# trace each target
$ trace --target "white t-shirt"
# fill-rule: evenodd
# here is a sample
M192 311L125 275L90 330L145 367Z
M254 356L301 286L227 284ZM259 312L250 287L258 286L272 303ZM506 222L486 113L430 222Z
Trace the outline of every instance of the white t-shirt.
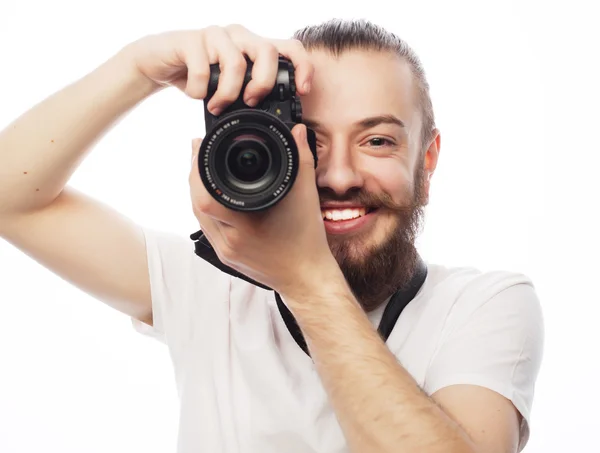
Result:
M147 251L153 303L153 328L133 319L135 329L166 344L172 359L180 403L180 420L177 453L348 453L346 442L311 359L295 342L279 313L273 292L262 289L220 271L195 255L193 242L188 238L146 229ZM441 388L454 384L472 384L487 387L510 399L523 416L520 450L527 444L534 388L542 356L544 330L540 304L530 280L523 275L507 272L482 273L474 269L445 267L428 263L427 279L419 292L403 311L386 344L425 392L430 395ZM383 307L368 315L374 327L378 326L383 311Z

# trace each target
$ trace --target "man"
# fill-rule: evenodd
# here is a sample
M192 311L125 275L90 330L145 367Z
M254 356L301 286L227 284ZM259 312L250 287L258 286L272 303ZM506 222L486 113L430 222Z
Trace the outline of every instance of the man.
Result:
M164 340L173 359L181 402L179 452L353 452L494 453L519 451L527 444L534 387L542 356L543 328L540 306L531 282L525 276L508 272L487 273L427 264L426 277L386 336L378 330L387 306L413 285L423 265L414 245L441 146L423 68L414 52L397 37L366 21L332 21L299 31L292 40L266 40L239 26L159 34L131 43L90 74L42 102L13 123L0 135L0 232L2 237L78 287L131 317L136 328ZM239 96L246 67L244 53L255 63L250 84L241 95L252 107L274 86L278 53L293 60L306 123L316 132L319 163L315 170L303 124L292 130L300 151L300 172L292 190L278 205L259 215L230 211L210 197L200 181L195 160L201 140L194 140L190 186L193 211L221 261L258 284L222 272L195 254L191 240L133 225L125 217L65 185L93 142L142 100L168 86L175 86L196 100L206 97L210 63L220 63L222 71L218 90L208 107L216 115ZM291 317L301 333L288 326Z

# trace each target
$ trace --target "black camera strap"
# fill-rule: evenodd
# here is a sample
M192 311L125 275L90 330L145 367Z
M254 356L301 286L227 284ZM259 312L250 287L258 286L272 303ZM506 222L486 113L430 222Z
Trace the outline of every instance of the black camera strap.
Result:
M392 295L383 313L378 329L380 336L386 342L402 312L409 303L416 295L422 286L427 276L427 267L422 258L418 257L415 271L408 285ZM203 232L201 230L189 236L195 243L195 254L227 274L244 280L263 289L272 290L272 289L252 279L221 262ZM279 311L290 333L298 345L306 354L310 355L306 341L296 320L277 292L274 293Z

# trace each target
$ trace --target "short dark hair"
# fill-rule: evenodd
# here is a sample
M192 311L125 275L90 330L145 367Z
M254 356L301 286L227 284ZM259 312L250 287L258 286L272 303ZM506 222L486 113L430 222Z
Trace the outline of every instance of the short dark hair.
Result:
M363 50L386 51L393 52L408 63L417 82L419 100L423 121L421 135L421 148L427 146L432 137L435 127L435 120L429 87L424 68L419 58L412 48L402 39L382 27L364 19L349 20L345 19L332 19L317 25L311 25L299 30L294 33L293 38L299 40L307 50L327 50L337 57L347 51L359 49Z

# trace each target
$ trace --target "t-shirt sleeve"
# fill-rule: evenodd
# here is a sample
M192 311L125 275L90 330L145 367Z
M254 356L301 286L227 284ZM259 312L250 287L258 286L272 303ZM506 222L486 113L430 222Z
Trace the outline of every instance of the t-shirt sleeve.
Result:
M202 316L202 305L214 303L229 287L229 276L196 255L194 251L194 244L192 239L173 233L146 228L144 230L152 303L152 327L132 317L131 320L134 330L164 343L170 343L174 336L181 337L186 335L186 331L194 328L193 323L197 316Z
M543 355L544 329L541 307L532 283L522 282L505 287L478 305L472 302L477 296L477 292L467 292L463 297L473 299L464 303L464 309L457 308L450 322L451 326L441 342L438 349L431 362L426 377L424 390L430 395L447 386L458 384L471 384L488 388L502 395L511 401L522 416L519 452L524 448L529 438L530 426L530 418L535 386Z

